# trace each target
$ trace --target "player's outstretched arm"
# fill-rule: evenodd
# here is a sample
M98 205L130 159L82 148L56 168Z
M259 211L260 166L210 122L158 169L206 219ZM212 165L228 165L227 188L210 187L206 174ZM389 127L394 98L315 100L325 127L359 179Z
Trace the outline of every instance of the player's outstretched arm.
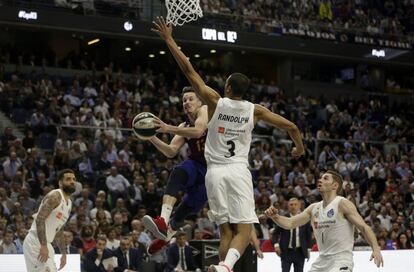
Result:
M157 118L154 120L155 124L159 127L157 132L165 133L169 133L177 135L188 138L199 138L203 135L207 128L208 119L207 106L204 105L199 109L197 117L195 121L194 127L174 126L166 124L161 120Z
M54 209L58 206L61 201L61 195L57 191L52 194L46 196L41 205L35 219L38 238L40 243L41 247L38 258L42 262L46 262L48 258L48 253L46 233L46 223L45 225L46 220Z
M344 214L345 218L357 227L357 228L362 234L366 240L370 245L373 251L370 260L374 259L374 262L378 267L383 266L383 258L381 254L380 248L374 233L371 228L367 225L358 212L354 204L350 201L346 199L341 199L339 206L340 211Z
M268 208L265 212L265 215L273 220L276 224L285 229L293 229L295 228L303 225L310 221L311 217L311 212L313 208L314 204L308 206L304 211L292 217L288 217L284 216L278 214L279 211L274 207L272 206Z
M172 26L166 23L163 17L157 17L157 19L153 22L154 26L151 30L159 35L163 39L164 39L170 51L180 67L182 71L195 91L209 107L209 111L214 112L218 99L219 101L220 95L216 91L207 86L203 80L195 70L183 52L179 48L172 36Z
M287 131L295 146L292 151L292 155L295 157L298 157L304 154L304 148L301 134L299 130L295 124L281 116L272 112L268 109L258 104L255 104L255 121L261 120L271 125L284 130Z

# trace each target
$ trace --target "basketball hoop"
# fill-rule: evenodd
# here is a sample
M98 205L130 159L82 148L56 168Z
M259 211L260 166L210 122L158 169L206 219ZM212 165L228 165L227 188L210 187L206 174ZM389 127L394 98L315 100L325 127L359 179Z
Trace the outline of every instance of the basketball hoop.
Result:
M203 16L203 13L199 1L201 0L166 0L167 15L166 22L171 24L175 26L180 26L191 21L194 21Z

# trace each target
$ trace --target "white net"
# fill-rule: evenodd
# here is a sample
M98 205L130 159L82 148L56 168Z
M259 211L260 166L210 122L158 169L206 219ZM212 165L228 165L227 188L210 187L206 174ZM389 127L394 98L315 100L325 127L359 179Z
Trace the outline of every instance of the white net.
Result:
M166 0L167 13L167 17L166 19L167 23L171 23L172 25L177 26L177 25L181 26L185 23L192 21L194 21L203 16L203 13L199 3L200 0Z

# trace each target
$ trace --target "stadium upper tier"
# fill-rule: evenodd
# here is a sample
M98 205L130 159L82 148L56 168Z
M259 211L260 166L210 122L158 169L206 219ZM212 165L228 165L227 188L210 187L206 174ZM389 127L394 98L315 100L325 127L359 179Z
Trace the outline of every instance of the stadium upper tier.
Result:
M201 0L201 4L204 14L204 18L191 24L206 24L225 27L252 32L271 33L279 34L282 29L293 29L303 31L341 32L413 42L414 34L414 1L410 0L398 1L389 0L385 1L366 1L324 0L320 1L310 0L264 0L260 1L246 0L231 0L227 1L211 0ZM111 16L150 21L156 16L167 13L162 1L154 0L53 0L41 0L37 1L25 0L1 0L0 5L19 6L31 8L53 9L60 12L70 12L88 15Z

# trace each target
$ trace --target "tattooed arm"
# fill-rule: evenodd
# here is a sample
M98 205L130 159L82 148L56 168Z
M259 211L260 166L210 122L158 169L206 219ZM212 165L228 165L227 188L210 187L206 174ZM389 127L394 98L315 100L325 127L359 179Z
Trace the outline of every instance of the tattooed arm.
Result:
M61 270L66 264L66 254L70 252L68 252L66 251L66 247L63 228L61 228L56 234L54 241L55 245L58 246L59 249L61 254L60 266L58 270Z
M56 234L54 241L54 243L59 249L61 254L66 254L70 252L66 252L66 246L64 237L64 233L63 226Z
M61 200L61 195L57 192L53 193L53 194L46 196L41 205L38 212L35 220L36 224L38 238L41 245L40 252L38 258L40 262L46 262L48 258L48 253L46 233L46 227L45 222L48 217L53 210L58 206Z

